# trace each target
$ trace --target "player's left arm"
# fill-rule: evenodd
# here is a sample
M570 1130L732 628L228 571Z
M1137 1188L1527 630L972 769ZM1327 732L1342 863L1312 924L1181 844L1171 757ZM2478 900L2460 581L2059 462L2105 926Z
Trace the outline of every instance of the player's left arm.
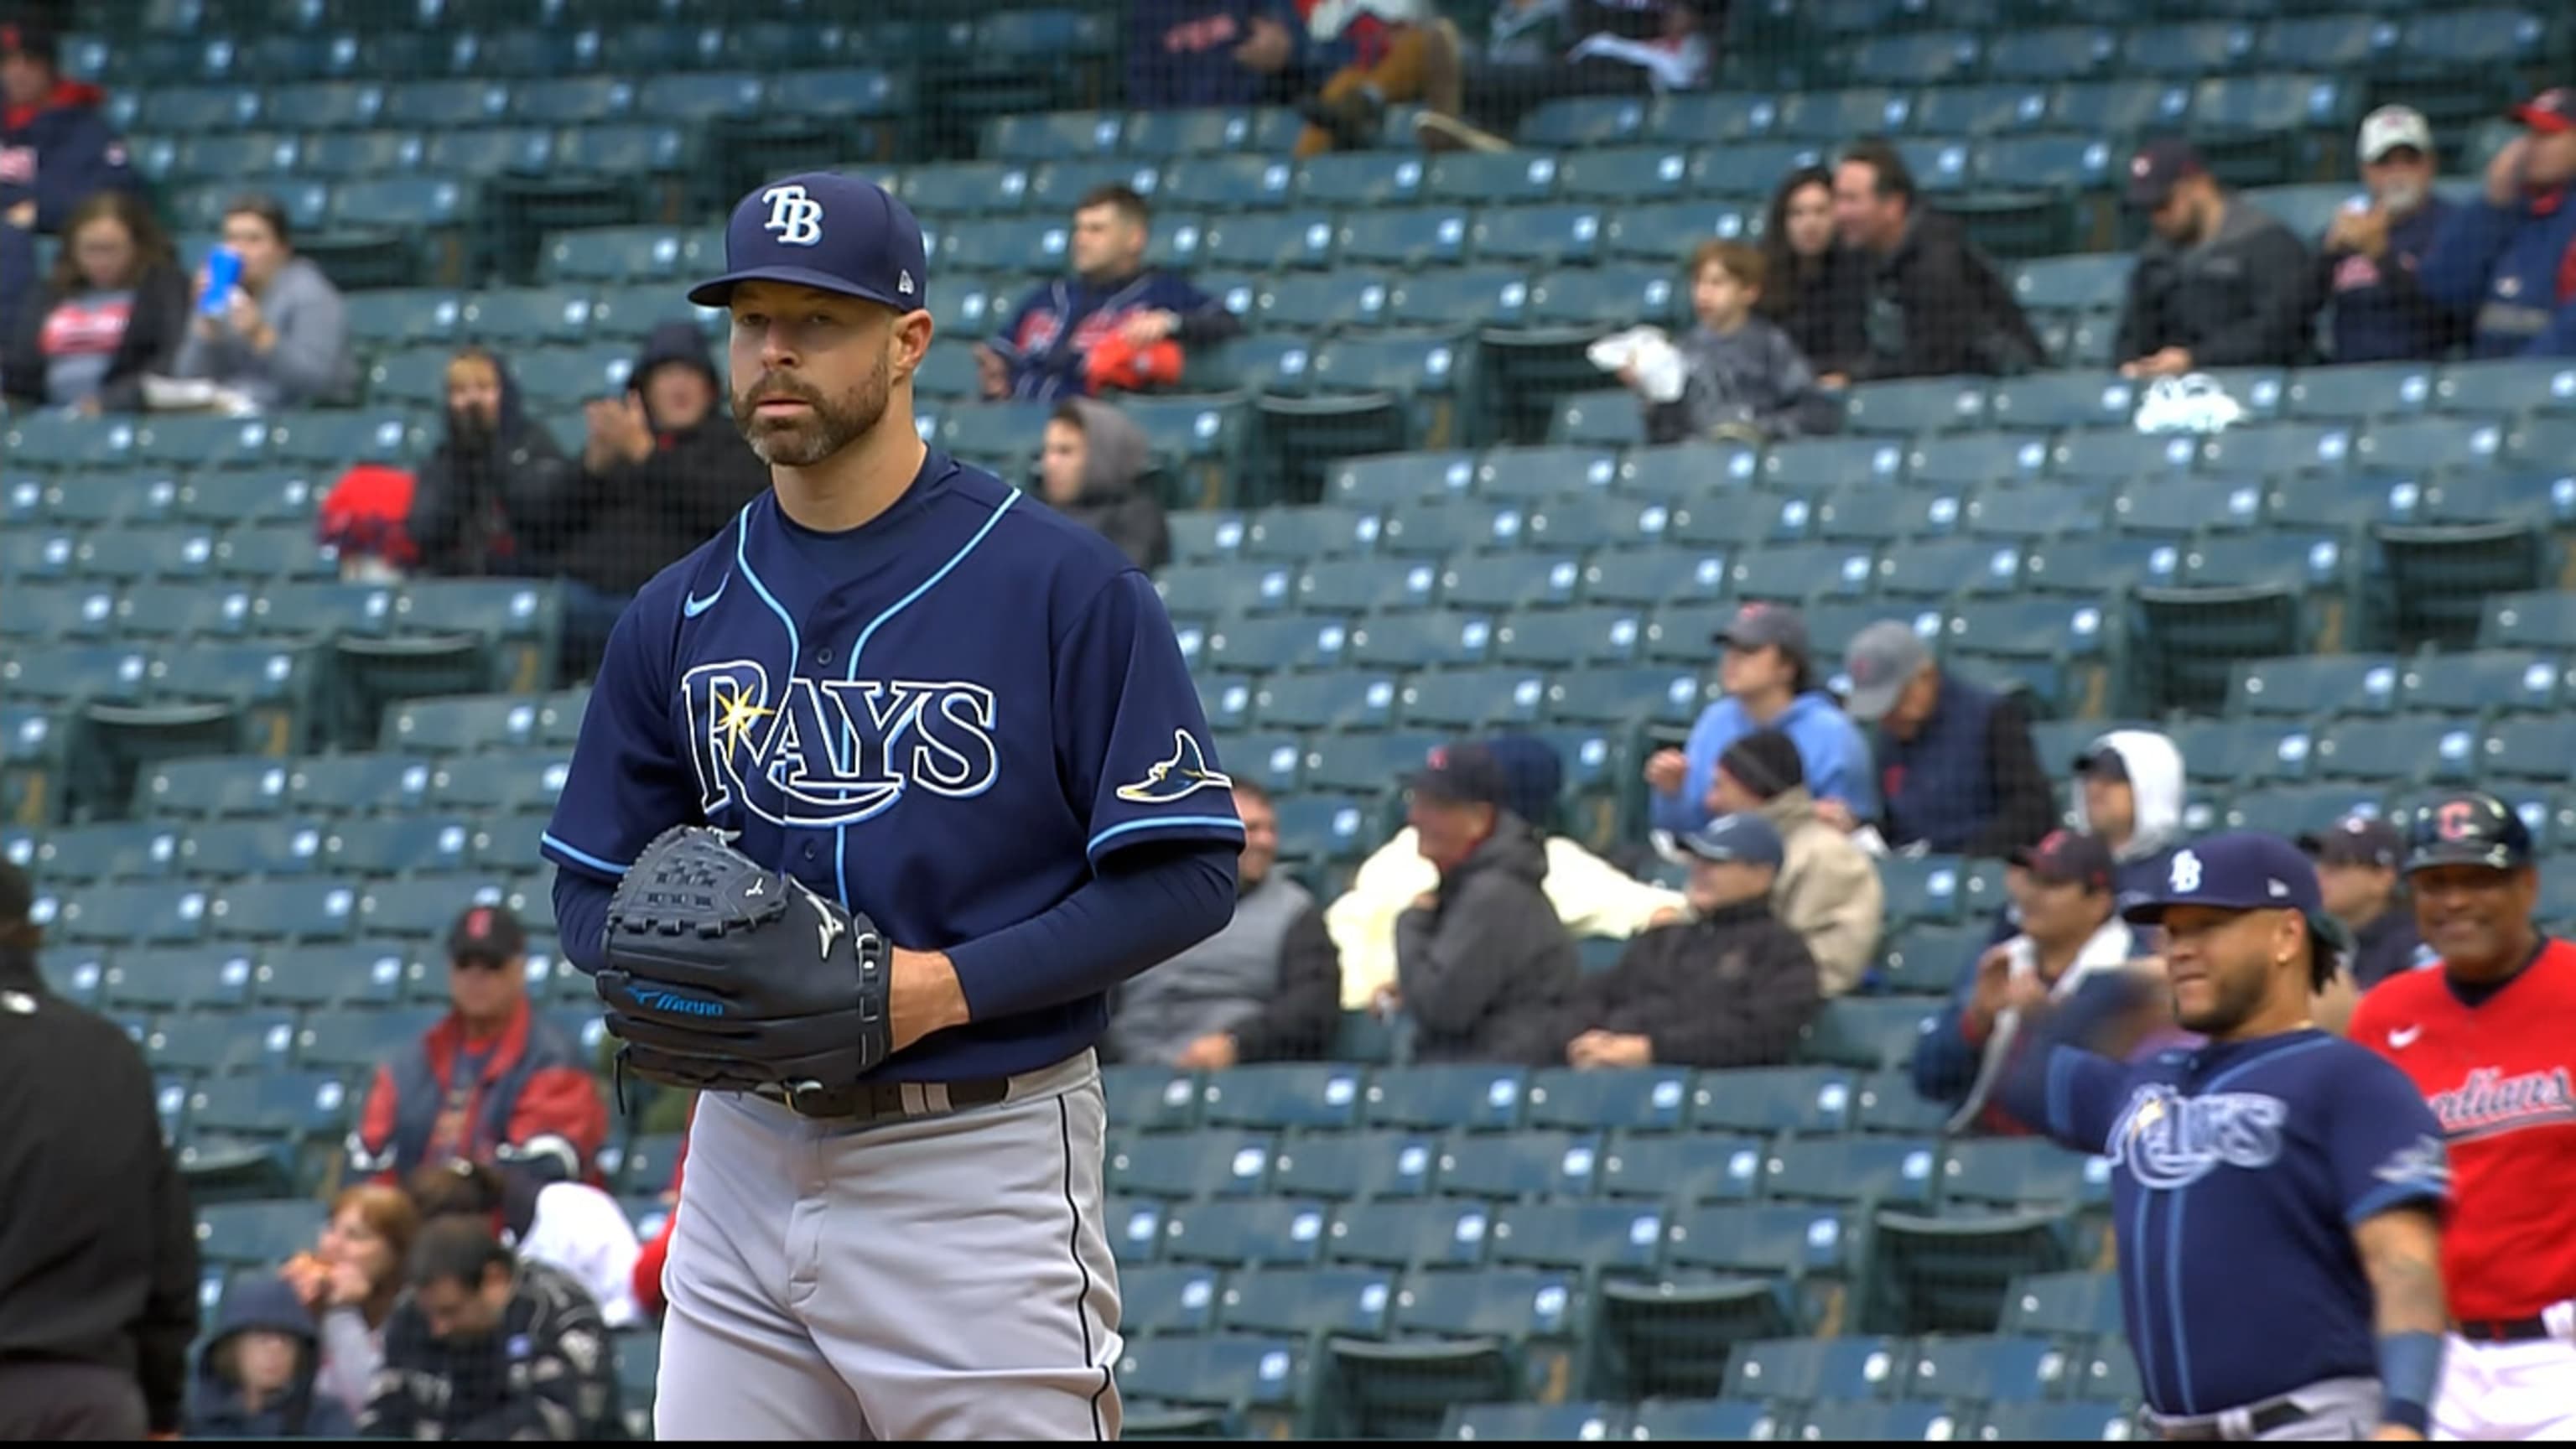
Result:
M2430 1411L2439 1382L2449 1316L2440 1266L2441 1216L2449 1202L2450 1172L2440 1127L2410 1079L2380 1059L2353 1056L2354 1070L2332 1083L2328 1157L2359 1258L2373 1285L2383 1397L2380 1438L2421 1439L2429 1433Z
M1099 994L1222 929L1231 919L1243 829L1170 621L1149 579L1131 568L1112 577L1077 612L1052 649L1056 764L1068 802L1085 826L1093 879L1056 906L1025 922L922 960L900 951L894 962L892 1015L897 1049L930 1030L1027 1012Z

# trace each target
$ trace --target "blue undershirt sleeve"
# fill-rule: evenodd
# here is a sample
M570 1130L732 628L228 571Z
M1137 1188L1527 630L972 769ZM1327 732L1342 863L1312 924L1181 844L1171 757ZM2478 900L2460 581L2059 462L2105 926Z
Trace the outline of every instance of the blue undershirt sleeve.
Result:
M948 954L974 1022L994 1020L1100 994L1223 929L1230 922L1236 899L1238 846L1218 841L1167 841L1120 851L1103 861L1094 877L1057 905L1028 920L951 949Z

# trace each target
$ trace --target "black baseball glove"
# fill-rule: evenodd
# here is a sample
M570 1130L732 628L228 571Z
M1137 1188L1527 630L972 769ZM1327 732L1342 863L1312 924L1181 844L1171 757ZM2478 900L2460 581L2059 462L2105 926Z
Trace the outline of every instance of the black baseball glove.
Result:
M618 884L607 912L604 968L594 978L608 1030L621 1041L620 1068L659 1083L696 1090L745 1091L764 1086L848 1087L890 1055L890 948L868 917L851 914L784 873L764 868L706 827L677 827L652 840Z

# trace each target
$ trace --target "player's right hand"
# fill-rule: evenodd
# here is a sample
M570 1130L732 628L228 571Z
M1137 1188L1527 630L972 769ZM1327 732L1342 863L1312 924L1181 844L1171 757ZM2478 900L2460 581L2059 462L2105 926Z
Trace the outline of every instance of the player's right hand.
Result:
M1687 761L1683 751L1676 749L1666 748L1653 753L1644 766L1644 779L1658 793L1671 794L1681 791L1687 772Z

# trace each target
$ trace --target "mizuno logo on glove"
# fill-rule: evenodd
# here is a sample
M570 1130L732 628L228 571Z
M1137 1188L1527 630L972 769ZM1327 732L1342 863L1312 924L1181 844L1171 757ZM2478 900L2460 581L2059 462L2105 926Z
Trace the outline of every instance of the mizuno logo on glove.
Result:
M720 1002L689 996L668 989L655 987L636 987L629 992L636 1005L648 1010L691 1016L718 1017L725 1014L725 1006Z

